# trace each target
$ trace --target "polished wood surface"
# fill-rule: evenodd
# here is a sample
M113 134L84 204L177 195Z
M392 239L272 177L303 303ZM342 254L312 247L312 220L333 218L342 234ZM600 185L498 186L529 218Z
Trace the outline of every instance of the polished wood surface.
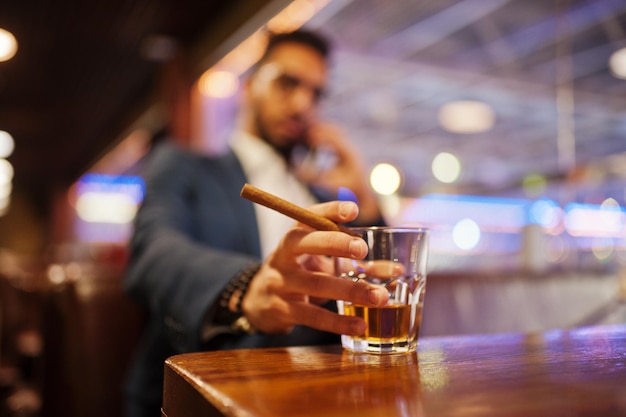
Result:
M417 355L354 355L342 350L339 346L278 348L195 353L170 357L166 363L163 415L169 417L214 416L262 417L269 416L360 416L436 416L499 416L626 416L626 324L539 333L429 338L421 339Z

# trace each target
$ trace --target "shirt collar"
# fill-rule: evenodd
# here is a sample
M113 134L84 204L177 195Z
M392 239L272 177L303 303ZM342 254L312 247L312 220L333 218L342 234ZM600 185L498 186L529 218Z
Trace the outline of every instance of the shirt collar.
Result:
M230 145L236 155L240 161L245 173L250 177L255 177L263 171L267 169L268 164L281 167L282 170L287 171L288 168L285 160L272 146L265 141L244 131L239 130L234 132Z

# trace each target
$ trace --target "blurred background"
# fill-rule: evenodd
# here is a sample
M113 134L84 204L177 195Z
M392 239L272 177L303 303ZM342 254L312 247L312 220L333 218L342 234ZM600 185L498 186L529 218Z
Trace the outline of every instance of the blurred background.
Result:
M132 348L143 323L143 313L122 294L121 285L133 216L143 197L142 162L166 129L183 145L208 154L222 151L237 107L239 81L262 50L265 32L307 27L325 32L335 44L330 89L321 106L324 117L341 125L363 154L389 224L426 226L432 229L429 282L422 336L528 331L626 322L626 1L620 0L286 0L177 1L119 0L90 3L77 0L62 3L5 1L0 4L0 286L0 415L120 415L121 383Z

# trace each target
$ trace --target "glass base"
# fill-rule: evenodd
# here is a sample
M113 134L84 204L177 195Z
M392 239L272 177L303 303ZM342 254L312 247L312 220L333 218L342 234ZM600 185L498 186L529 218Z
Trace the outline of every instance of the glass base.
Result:
M355 353L389 354L404 353L411 353L417 351L417 341L411 341L407 340L401 341L389 341L371 340L342 335L341 340L343 348Z

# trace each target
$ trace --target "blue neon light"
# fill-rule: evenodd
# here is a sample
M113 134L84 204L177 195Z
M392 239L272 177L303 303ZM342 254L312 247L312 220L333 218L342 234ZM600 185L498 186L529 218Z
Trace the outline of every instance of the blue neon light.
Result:
M142 178L138 176L118 175L96 174L90 173L82 176L77 183L77 194L79 196L88 192L124 194L132 198L134 202L138 204L142 201L145 194L145 184Z

